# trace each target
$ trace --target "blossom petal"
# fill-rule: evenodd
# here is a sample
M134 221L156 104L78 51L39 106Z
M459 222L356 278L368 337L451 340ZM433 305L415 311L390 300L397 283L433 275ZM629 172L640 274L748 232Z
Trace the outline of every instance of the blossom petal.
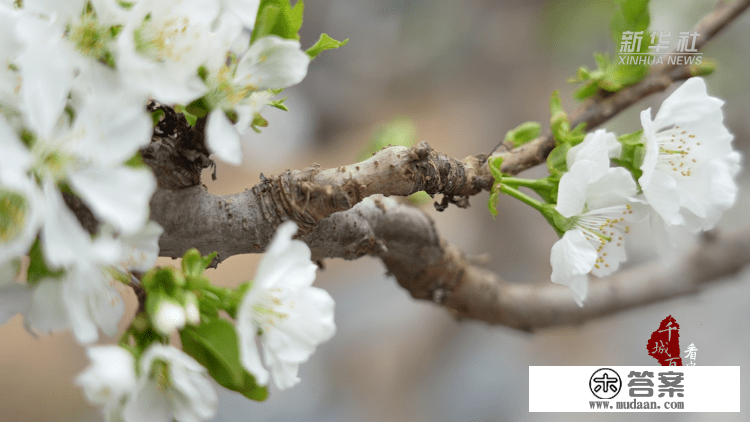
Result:
M653 173L647 190L644 186L643 192L646 199L653 208L664 220L668 224L680 224L683 220L679 214L680 206L680 198L676 187L676 183L674 179L664 173L658 171Z
M576 303L579 307L583 307L583 302L587 296L588 286L588 277L585 275L576 275L571 278L569 289Z
M597 258L597 254L594 248L586 238L582 231L578 229L566 231L561 239L556 242L553 246L551 252L550 262L553 269L551 279L554 283L570 286L579 305L585 297L585 289L582 285L581 277L583 277L593 269Z
M620 155L621 146L613 133L607 132L602 128L592 133L587 134L583 141L579 144L570 148L566 156L567 165L570 170L575 163L584 160L588 160L591 162L588 167L590 172L590 180L595 180L604 173L609 166L609 157L615 157Z
M76 266L63 282L62 296L70 321L71 327L77 340L84 344L93 342L98 339L97 326L102 328L105 334L111 337L117 334L119 322L124 314L124 301L115 287L111 286L104 276L101 269L82 266Z
M41 241L47 262L55 267L59 267L72 264L79 259L79 254L86 254L90 249L90 238L70 209L64 204L61 194L54 186L50 180L44 186L45 201L48 208L44 216L44 226L41 233Z
M619 267L620 263L626 261L627 257L622 238L622 234L619 230L612 228L606 229L609 230L607 234L611 239L611 241L606 241L599 252L600 262L595 265L591 272L596 276L601 278L609 275L616 271Z
M41 332L48 333L64 329L70 327L68 316L62 298L62 284L59 280L43 279L35 286L33 296L32 302L25 315L25 324L27 328L32 327Z
M306 75L310 59L301 49L298 41L286 39L271 35L262 38L255 41L238 64L236 72L236 81L243 85L251 85L260 90L290 87L302 81Z
M315 351L318 344L328 341L334 335L336 330L333 317L334 313L334 301L326 291L318 288L312 287L301 289L292 297L287 298L294 306L294 313L290 313L287 318L282 319L272 330L266 331L262 337L266 361L269 367L276 386L281 390L290 388L298 383L297 370L300 363L306 362Z
M269 380L269 373L262 364L258 347L255 340L257 329L252 321L248 321L248 317L240 318L238 315L237 327L238 335L240 339L240 354L242 366L251 374L254 376L255 380L258 385L267 385Z
M89 401L96 404L107 406L117 406L122 398L133 390L136 385L135 360L132 354L120 346L108 346L88 347L87 353L91 362L90 367L76 378L75 383L82 387Z
M717 110L723 105L723 101L713 97L708 96L705 83L701 77L694 77L689 79L673 92L662 104L654 120L657 130L660 130L673 124L694 121L706 114Z
M86 168L69 175L70 184L97 216L113 225L117 229L126 234L132 234L141 229L148 219L149 207L149 201L156 188L156 181L150 170L144 169L134 169L122 166L113 168L93 167Z
M616 168L609 168L599 180L589 184L587 191L587 206L591 209L597 209L617 205L621 205L631 201L628 199L634 197L637 193L637 188L630 172L620 166Z
M244 27L251 29L255 26L256 17L258 9L261 0L223 0L222 2L225 8L235 14L241 20Z
M125 86L119 74L103 65L94 63L79 75L78 84L74 87L82 98L82 105L77 111L77 118L75 124L75 132L82 134L75 142L67 142L64 147L70 152L100 166L116 166L131 158L142 147L148 145L153 130L152 121L143 105L147 100L146 96Z
M209 115L206 130L207 143L210 151L214 153L222 160L233 165L240 165L242 162L242 152L240 139L239 135L231 123L222 110L214 110Z
M32 163L32 157L30 152L21 142L3 117L0 115L0 150L3 152L0 155L0 180L5 179L7 180L18 175L26 172L30 167Z
M207 370L190 356L173 347L155 343L148 347L141 358L141 373L136 393L126 405L124 415L126 421L153 421L168 422L174 419L181 421L197 421L209 419L215 414L218 399L211 383L207 376ZM165 390L158 380L151 378L152 366L157 360L166 364L169 370L168 385ZM155 414L148 414L153 407Z
M218 398L215 390L210 381L205 374L205 368L200 371L186 370L186 367L177 367L171 364L170 368L172 377L172 387L183 395L185 399L184 404L179 401L174 406L174 415L176 420L183 421L196 420L194 421L206 420L212 417L216 413L218 402Z
M173 420L169 402L156 383L151 382L142 375L142 379L139 382L134 392L126 404L123 410L124 420L128 422L134 421L145 422L169 422Z
M640 114L641 123L644 131L645 151L644 160L640 168L642 170L642 174L639 179L639 183L643 188L647 188L651 181L651 178L656 168L658 158L659 148L656 139L656 134L653 121L651 119L651 108L643 110Z
M28 286L16 284L11 279L10 284L4 285L0 279L0 325L3 325L18 313L23 313L27 310L31 303L33 292Z
M126 269L134 271L145 272L155 265L159 252L159 246L158 242L160 237L163 232L163 228L157 223L153 221L149 221L142 230L131 235L121 237L123 249L120 264Z
M586 203L588 185L589 181L588 177L589 173L586 169L588 161L582 161L577 163L566 173L561 177L558 187L558 200L555 209L564 217L569 218L582 213L585 207Z
M63 38L64 27L58 23L50 23L30 13L21 15L18 21L18 31L19 37L28 41L27 48L17 57L23 81L20 92L24 106L24 117L27 121L27 125L35 130L41 138L50 138L65 106L76 71L75 54Z
M281 224L265 255L259 264L255 280L256 285L268 288L275 286L282 286L292 289L311 286L314 280L317 266L311 262L311 251L306 244L298 240L293 240L292 237L297 230L296 224L290 221Z

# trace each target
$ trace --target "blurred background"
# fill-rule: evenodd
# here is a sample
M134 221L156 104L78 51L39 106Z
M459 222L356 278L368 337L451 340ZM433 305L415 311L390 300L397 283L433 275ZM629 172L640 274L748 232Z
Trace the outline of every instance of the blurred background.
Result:
M245 138L245 160L241 169L220 163L216 183L204 178L214 194L236 193L257 184L261 172L268 175L317 163L324 168L353 163L378 129L394 118L405 116L413 120L419 139L456 158L490 151L510 129L525 121L549 122L548 99L553 90L560 89L565 107L571 112L576 105L570 96L576 87L565 83L581 64L594 68L593 52L615 52L608 29L615 1L595 1L309 0L301 35L303 48L313 44L321 32L351 41L343 48L325 53L311 63L308 77L298 86L287 90L289 113L267 108L268 129ZM693 342L698 349L696 365L750 365L750 306L750 270L697 295L664 302L576 326L548 329L531 334L471 321L457 321L435 304L415 301L388 276L378 259L364 258L356 261L328 260L315 284L329 291L336 301L337 336L323 345L300 370L301 384L285 393L272 389L269 400L258 404L218 386L220 405L214 421L528 421L632 420L629 414L528 414L528 365L658 365L646 352L646 342L663 318L671 314L681 326L681 350ZM20 315L0 329L0 421L101 421L99 410L88 406L72 379L88 365L84 351L67 333L36 338L24 331ZM471 209L450 208L439 214L429 203L422 208L436 220L438 231L469 254L490 254L489 267L508 280L522 282L550 280L549 250L557 237L543 218L511 198L501 198L497 222L487 212L487 194L471 197ZM725 123L735 135L735 148L750 156L750 14L746 14L708 45L703 55L718 62L718 71L707 79L709 94L725 99ZM714 1L652 0L651 30L685 32L714 7ZM233 286L253 277L260 255L229 258L210 274L218 284ZM725 213L718 230L729 231L750 225L750 179L745 171L739 175L740 195L734 208ZM628 133L640 128L638 113L648 107L657 107L669 92L645 99L605 125L611 132ZM628 243L629 265L656 258L647 236ZM697 414L638 414L639 420L672 421L701 421L707 416ZM136 302L132 292L123 291L130 306L122 327L133 317ZM746 421L748 414L711 415L712 420ZM522 176L544 177L545 168L534 168ZM750 409L750 397L745 387L740 408ZM175 261L163 259L161 265L177 265Z

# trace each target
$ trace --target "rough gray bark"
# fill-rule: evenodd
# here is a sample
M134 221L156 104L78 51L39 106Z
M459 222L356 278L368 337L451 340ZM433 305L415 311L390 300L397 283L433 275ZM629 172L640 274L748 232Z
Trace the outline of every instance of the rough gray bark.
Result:
M261 182L241 193L219 196L210 194L199 182L200 171L212 164L202 143L202 121L192 130L179 120L179 115L166 109L165 119L158 125L151 145L143 151L144 161L154 169L160 185L151 202L151 217L166 229L160 240L161 256L179 257L192 246L204 253L219 252L219 261L236 254L263 252L280 222L290 218L300 226L300 237L311 247L315 260L334 257L354 259L367 254L380 257L396 280L416 298L439 302L457 316L526 329L557 324L579 322L605 314L697 291L709 280L731 274L750 260L750 233L721 238L706 247L706 255L698 255L667 272L648 267L614 277L610 281L594 283L585 308L580 309L549 280L540 285L507 283L488 271L470 264L460 251L439 236L431 219L424 213L380 197L362 202L375 194L405 196L421 190L445 196L438 209L452 203L465 208L469 197L489 188L493 182L484 155L472 156L460 161L433 150L425 142L413 148L387 147L363 162L324 170L315 165L268 178L261 175ZM584 122L591 129L643 98L693 74L689 66L656 66L644 81L613 94L600 93L571 115L572 126ZM549 133L515 150L506 145L494 153L504 157L503 172L514 174L543 162L555 143ZM721 4L695 27L702 35L700 47L750 5L750 0Z

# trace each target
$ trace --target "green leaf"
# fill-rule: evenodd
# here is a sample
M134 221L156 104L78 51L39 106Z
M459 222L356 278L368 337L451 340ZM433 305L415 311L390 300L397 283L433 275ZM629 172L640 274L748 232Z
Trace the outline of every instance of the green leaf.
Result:
M500 195L499 191L495 190L494 190L490 193L488 201L488 209L490 213L493 217L494 220L497 215L498 215L497 206L499 202L499 195Z
M265 400L268 395L267 388L256 384L254 377L245 370L240 361L238 340L234 325L230 322L220 318L216 318L204 323L197 327L189 327L180 331L180 335L184 351L195 359L208 370L209 374L221 385L231 390L236 391L253 400L260 401Z
M507 132L506 135L505 140L511 142L514 147L518 147L538 137L541 132L541 124L537 122L526 122Z
M198 75L202 81L206 82L208 77L209 71L207 67L203 65L201 65L198 69L197 74L198 72Z
M610 27L611 36L615 46L615 50L619 53L623 40L623 32L630 32L636 33L642 31L640 46L635 52L647 54L650 41L648 29L650 23L649 0L618 0L620 7L613 17ZM619 64L601 68L606 72L602 82L600 88L613 92L620 90L625 86L635 84L647 76L649 68L648 64L640 64L622 65ZM633 42L636 35L631 35L633 39L626 42Z
M715 71L717 66L715 62L707 60L703 60L701 64L695 64L690 66L690 72L692 77L699 76L706 76L711 74Z
M190 248L183 256L182 263L182 269L185 275L194 277L201 276L211 263L218 253L214 252L204 257L200 253L196 248Z
M581 87L575 91L574 96L575 99L581 101L591 97L597 92L599 87L595 81L592 81Z
M302 0L298 1L293 8L288 0L261 0L256 19L256 24L251 37L251 43L255 42L256 40L269 35L275 35L283 38L296 40L299 39L298 33L303 21L304 4Z
M242 389L236 390L244 396L252 400L257 401L265 401L268 397L269 393L267 387L257 385L254 377L246 371L244 373L244 384Z
M195 100L189 104L186 108L187 111L198 118L202 118L207 116L211 109L204 98L202 97L196 100Z
M554 135L556 144L564 142L567 134L570 130L570 127L567 114L562 107L559 91L554 91L550 99L550 108L551 116L550 123L553 134Z
M499 201L500 187L502 183L502 174L501 170L503 159L502 155L488 158L488 166L492 175L495 180L491 189L488 204L488 209L494 219L498 215L497 206Z
M142 285L148 292L155 291L162 291L171 295L176 289L185 285L186 281L182 272L172 267L160 267L149 270L142 278Z
M323 51L331 49L336 49L348 43L349 39L346 39L342 41L337 41L324 33L321 34L319 39L313 46L309 48L306 52L311 59L315 58Z
M618 139L619 142L625 145L633 145L642 144L643 136L643 129L637 131L632 133L619 136Z
M552 150L548 156L547 161L547 166L549 171L551 175L556 176L560 176L567 171L567 158L566 160L567 153L571 146L569 143L562 143Z
M190 112L185 106L177 104L174 108L174 110L184 115L187 121L190 126L194 126L197 121L198 117Z
M181 330L180 335L183 345L183 350L197 360L208 369L213 378L222 385L234 389L243 385L244 379L243 374L244 370L240 363L238 344L234 325L228 321L221 318L217 318L196 327L192 327Z
M648 7L649 0L618 0L620 7L613 17L610 27L610 31L612 39L618 51L622 41L622 33L628 31L636 32L640 31L644 31L644 36L642 47L649 45L646 39L648 34L645 33L650 23L650 17Z
M630 134L621 135L618 140L622 145L622 150L619 158L611 159L614 163L628 170L633 176L636 181L642 176L642 170L639 169L642 166L645 155L645 146L643 143L643 129Z
M565 231L565 227L569 225L569 220L562 216L555 208L555 204L544 204L540 211L545 218L548 222L553 228L559 237L563 236Z
M594 57L596 62L599 69L603 71L607 69L610 65L610 60L608 55L604 54L595 54Z
M567 79L567 82L572 83L578 83L590 80L591 78L591 74L589 70L585 67L581 66L582 67L579 67L576 73L576 77Z
M153 126L156 127L161 120L164 115L165 117L165 113L163 109L158 109L151 113Z
M285 18L288 25L288 30L295 35L297 39L299 38L298 33L302 25L303 21L304 8L304 4L303 0L299 0L292 9L285 9Z
M566 142L570 143L572 147L579 144L584 140L586 134L585 131L586 127L586 123L582 122L572 129L568 133L566 137Z
M256 23L251 38L251 43L258 39L271 34L272 30L280 16L281 12L281 8L274 4L266 4L270 2L261 2L256 19Z
M619 87L616 89L608 89L611 91L615 91L620 89L624 86L635 84L647 76L649 70L649 66L644 64L645 65L623 65L611 66L605 73L603 80L609 82L611 85Z
M64 274L64 270L51 270L47 265L44 259L40 242L38 238L32 246L29 252L30 263L27 272L27 283L33 285L43 278L59 278Z
M289 111L289 109L283 104L287 97L285 97L279 100L274 100L268 103L269 106L277 108L284 111Z
M412 205L419 207L432 201L432 197L424 191L420 191L412 194L408 196L408 199Z
M140 151L137 151L131 158L124 162L124 165L131 168L137 169L144 168L148 168L148 167L143 160Z
M502 180L501 165L502 167L503 157L501 156L497 156L493 157L489 157L488 166L492 175L496 181L493 183L500 183Z
M633 151L633 157L632 161L634 169L635 169L640 173L636 179L639 179L642 174L640 168L643 164L645 156L646 150L645 145L636 145Z
M251 126L258 127L268 127L269 123L268 121L259 114L256 114L252 123Z

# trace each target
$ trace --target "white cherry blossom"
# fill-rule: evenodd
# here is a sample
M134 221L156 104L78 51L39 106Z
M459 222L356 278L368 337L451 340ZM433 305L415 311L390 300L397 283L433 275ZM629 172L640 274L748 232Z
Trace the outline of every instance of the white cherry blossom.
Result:
M206 132L208 148L225 162L236 165L240 164L242 160L240 136L247 132L256 114L261 112L270 101L272 94L265 90L289 87L302 81L306 75L310 59L301 49L298 41L285 39L275 36L266 36L254 42L233 69L227 66L211 69L207 82L209 89L207 100L213 109L209 116ZM237 116L237 122L233 125L223 112L234 112Z
M129 13L129 19L118 38L118 68L133 86L137 86L161 102L187 104L206 93L206 88L198 74L198 68L203 65L218 67L225 59L228 48L241 31L241 24L236 16L226 13L220 16L221 8L218 0L166 0L157 2L139 1ZM217 29L213 30L214 24L218 19Z
M135 389L124 408L123 417L126 422L170 422L174 420L181 422L190 422L208 420L216 413L218 398L205 368L187 354L173 347L155 343L148 347L140 359L140 371Z
M610 136L601 130L585 138L578 153L568 157L569 170L560 180L556 210L569 221L569 226L560 240L553 245L550 260L553 269L551 280L556 283L568 286L578 304L582 306L587 293L587 276L590 272L599 277L605 276L615 271L626 258L624 247L624 236L630 232L629 223L641 215L633 213L633 198L636 194L636 185L629 172L622 168L609 168L608 152L610 147L604 140Z
M125 402L136 386L135 360L132 354L119 346L98 346L88 348L87 353L91 362L90 366L76 378L75 382L82 387L88 400L92 403L101 406L107 421L120 421L123 408Z
M263 359L276 386L282 390L290 388L299 383L298 372L299 365L308 360L319 344L330 339L336 333L333 317L334 301L326 291L311 286L315 277L316 266L310 259L311 253L307 245L298 240L291 240L298 228L292 221L280 226L259 267L252 287L246 292L237 314L237 330L239 335L241 363L256 379L261 386L269 383L269 372L263 365L255 339L259 332L263 353Z
M118 75L109 69L100 66L91 68L83 72L87 82L73 87L74 100L77 104L76 117L71 126L59 121L55 131L48 137L39 136L34 143L31 150L35 160L35 170L43 179L56 181L65 180L99 219L127 235L139 231L147 221L149 200L156 187L156 182L151 170L126 167L122 163L134 155L139 148L150 141L151 122L143 106L145 98L126 90Z
M705 82L700 78L696 77L688 80L665 100L652 121L650 109L641 112L641 122L643 126L646 151L641 169L643 173L639 180L644 195L647 201L664 220L667 225L685 225L693 232L710 229L715 225L722 213L734 203L737 191L734 176L738 173L740 157L731 147L733 137L723 124L722 101L707 94Z
M91 343L98 339L97 327L101 328L108 336L114 336L117 332L117 325L124 312L123 300L105 269L118 262L122 254L120 242L104 233L93 240L83 229L74 214L64 204L60 193L48 182L44 189L47 207L41 238L46 261L54 268L61 268L66 271L61 279L42 279L36 289L46 285L41 292L34 293L39 303L48 302L54 304L45 308L33 304L27 315L28 323L41 331L50 331L69 326L80 343ZM36 317L41 314L45 315L49 318Z

